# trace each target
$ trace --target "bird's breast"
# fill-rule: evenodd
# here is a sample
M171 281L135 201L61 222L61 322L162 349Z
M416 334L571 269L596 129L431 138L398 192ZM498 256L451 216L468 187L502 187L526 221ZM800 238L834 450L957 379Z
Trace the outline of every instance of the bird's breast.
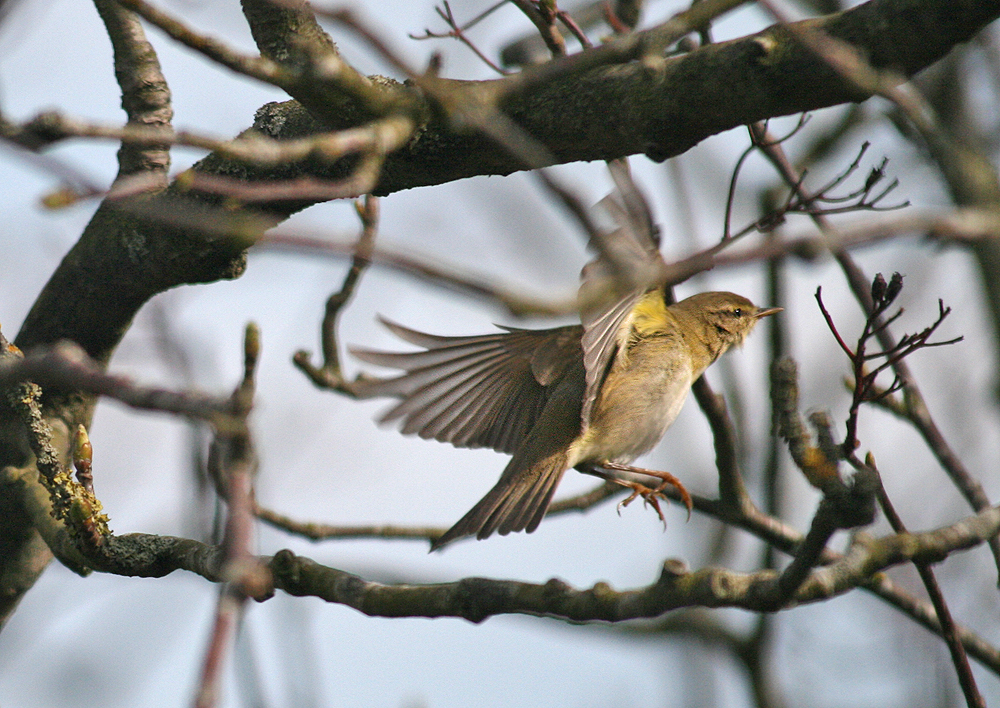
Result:
M621 357L614 362L597 399L586 430L580 439L576 455L580 461L610 461L627 463L653 448L678 415L694 379L690 355L680 342L670 337L658 337L638 342L630 349L627 357Z

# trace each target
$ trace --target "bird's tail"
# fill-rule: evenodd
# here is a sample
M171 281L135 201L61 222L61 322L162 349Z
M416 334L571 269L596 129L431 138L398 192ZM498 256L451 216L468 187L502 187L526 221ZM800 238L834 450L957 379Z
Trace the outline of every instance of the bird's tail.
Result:
M552 500L556 488L568 465L566 451L559 451L541 460L527 465L515 455L494 487L464 516L444 534L432 543L431 550L437 550L451 542L464 537L474 535L481 540L496 532L502 535L520 531L533 532L538 526Z

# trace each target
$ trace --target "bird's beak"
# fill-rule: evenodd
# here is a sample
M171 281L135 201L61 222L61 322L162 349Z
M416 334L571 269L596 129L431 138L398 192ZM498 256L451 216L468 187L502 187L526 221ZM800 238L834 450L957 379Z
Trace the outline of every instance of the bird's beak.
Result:
M758 320L768 316L776 314L784 310L784 308L780 307L773 307L758 311L755 316Z

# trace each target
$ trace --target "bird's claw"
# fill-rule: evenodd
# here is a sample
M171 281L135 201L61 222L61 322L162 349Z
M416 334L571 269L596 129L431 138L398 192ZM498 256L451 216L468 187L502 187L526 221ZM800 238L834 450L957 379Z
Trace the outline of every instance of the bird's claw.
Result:
M663 491L668 485L673 486L687 509L689 521L693 508L693 500L690 494L678 478L668 472L635 467L613 463L605 463L606 468L637 473L656 478L662 481L657 487L653 488L634 482L628 482L615 478L614 481L621 485L632 489L632 493L627 499L620 503L619 507L626 506L639 496L643 497L645 503L653 507L657 512L661 520L666 524L657 497L667 498Z
M624 480L614 480L619 484L632 490L631 494L617 505L619 516L621 512L621 508L627 506L638 497L642 497L645 505L651 506L655 511L666 529L667 523L661 507L659 501L658 497L667 498L662 492L667 482L662 482L658 487L654 489L638 483Z

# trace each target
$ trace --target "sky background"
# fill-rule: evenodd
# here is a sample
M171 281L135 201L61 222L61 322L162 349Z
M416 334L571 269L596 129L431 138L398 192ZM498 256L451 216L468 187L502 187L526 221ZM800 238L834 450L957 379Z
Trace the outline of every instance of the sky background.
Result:
M300 519L335 523L452 524L494 484L507 457L401 436L372 422L386 402L357 403L317 390L290 364L296 349L316 350L325 298L339 288L345 267L340 260L252 250L246 274L237 281L177 289L158 296L141 312L110 367L150 384L228 393L242 375L241 337L248 320L260 324L264 344L253 423L261 461L257 489L262 504ZM281 594L249 609L230 664L222 706L658 706L748 705L748 682L729 655L703 642L637 638L623 627L573 625L530 617L497 617L477 626L460 620L374 620L347 608ZM151 581L96 575L83 579L53 563L0 635L0 702L5 706L164 706L190 703L210 628L218 588L188 573ZM651 583L667 557L702 565L719 536L719 524L674 506L666 510L668 530L638 502L617 514L614 503L547 521L536 533L458 544L431 556L424 542L342 541L311 544L261 526L256 547L265 555L286 547L325 564L387 582L447 582L472 575L542 582L556 576L580 588L605 580L618 589ZM397 193L383 200L379 243L538 295L561 299L575 292L586 240L527 174L477 179ZM871 596L856 592L829 602L785 612L776 620L772 671L792 704L818 706L910 706L958 691L942 644ZM921 329L935 319L938 297L954 308L940 335L966 337L956 348L922 351L910 362L945 434L994 500L1000 493L995 466L999 440L991 337L973 263L962 251L918 248L911 239L857 253L865 272L906 273L899 332ZM48 108L113 125L123 122L108 41L93 6L85 2L23 0L0 28L0 109L20 121ZM186 422L101 403L93 425L96 489L116 531L190 535L198 524ZM12 340L32 302L97 205L87 202L57 212L41 210L38 200L59 182L8 148L0 148L0 188L6 197L1 229L0 326ZM715 137L662 166L634 157L633 167L663 229L665 255L682 255L718 237L730 171L748 139L743 130ZM383 269L368 272L343 320L342 341L374 348L403 348L374 321L377 313L416 329L445 334L484 334L495 323L517 324L491 303L473 300ZM818 285L842 331L856 333L862 321L836 267L824 262L791 265L786 319L801 372L803 409L829 409L841 432L849 400L840 383L848 366L824 326L812 295ZM217 68L153 30L149 31L174 97L175 126L228 138L250 125L255 109L282 94ZM862 414L861 444L878 458L890 493L911 529L933 528L969 514L913 432L873 409ZM441 26L430 3L394 0L357 7L414 66L424 66L431 50L443 51L446 76L490 79L490 72L458 43L411 41L406 35ZM740 380L747 478L753 483L767 447L766 338L758 334L708 375L714 385ZM716 484L709 428L695 405L689 403L660 446L640 463L673 471L695 493L710 494ZM1000 635L989 553L981 548L949 559L942 580L954 613L996 644ZM856 137L873 142L866 167L887 155L902 198L929 207L946 204L940 184L884 120ZM169 0L158 6L247 52L254 48L235 1ZM312 207L283 225L283 231L344 241L358 231L350 203ZM49 153L107 185L116 173L115 144L72 141ZM679 287L681 297L705 289L734 290L765 306L762 271L749 267L716 271ZM571 164L554 172L593 204L611 190L603 165ZM805 530L818 496L794 473L783 480L783 518ZM490 55L530 28L508 8L474 35ZM754 219L754 190L774 178L753 158L741 183L736 225ZM717 40L745 34L768 24L754 9L743 9L715 26ZM736 534L722 562L736 570L757 568L760 544ZM364 73L392 73L357 41L336 37L346 58ZM729 610L711 613L729 627L750 628L753 616ZM594 482L570 471L559 496L585 490ZM681 5L653 2L644 22L662 21ZM845 154L817 169L816 180L837 173L854 155ZM978 672L987 701L1000 701L997 678ZM175 149L173 172L189 166L201 153ZM471 18L487 3L455 1L455 14ZM893 578L921 595L913 569L901 568ZM163 337L182 346L184 365L164 352ZM835 109L814 114L815 127L837 120ZM774 124L780 134L795 120Z

